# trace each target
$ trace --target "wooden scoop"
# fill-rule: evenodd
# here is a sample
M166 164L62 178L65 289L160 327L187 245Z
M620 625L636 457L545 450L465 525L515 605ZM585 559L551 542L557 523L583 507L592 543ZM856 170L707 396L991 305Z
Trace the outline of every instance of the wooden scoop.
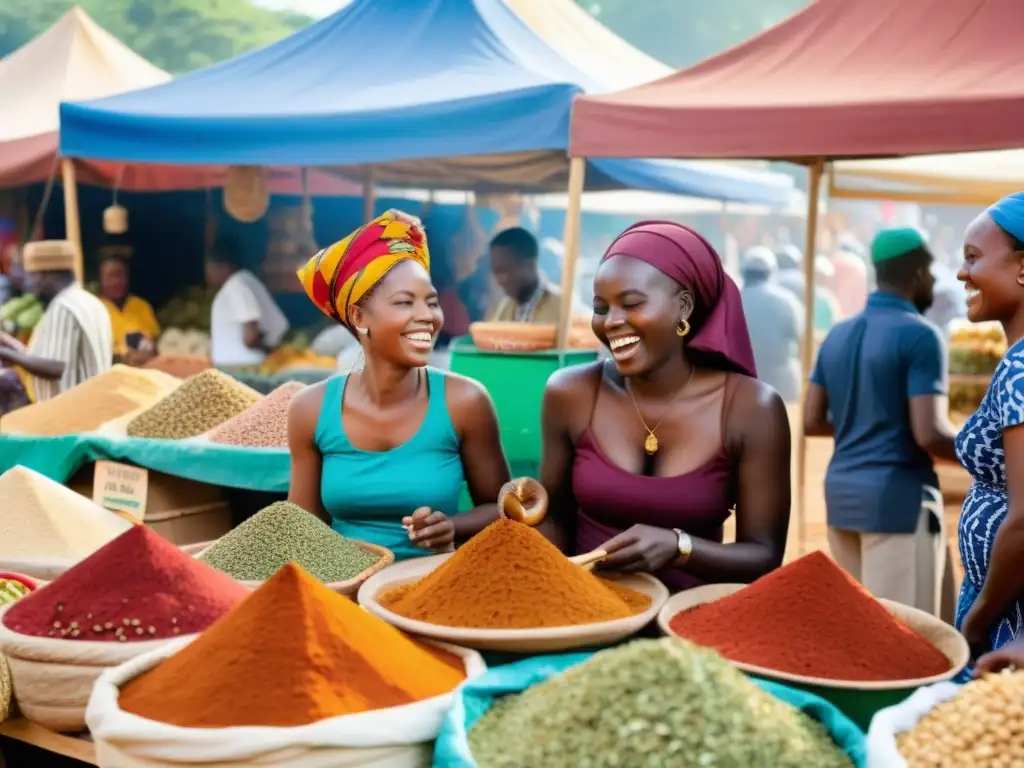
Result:
M500 514L504 517L533 527L537 525L545 518L548 508L548 497L545 489L539 482L531 478L519 478L506 483L500 490L497 501L497 506Z
M592 571L596 565L608 556L608 552L602 549L598 549L590 552L568 558L571 562L583 568L588 571Z

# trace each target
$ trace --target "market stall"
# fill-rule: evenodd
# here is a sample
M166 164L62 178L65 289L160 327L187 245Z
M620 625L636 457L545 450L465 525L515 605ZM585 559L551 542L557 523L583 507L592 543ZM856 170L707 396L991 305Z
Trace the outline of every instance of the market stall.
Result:
M990 152L978 152L869 160L847 160L831 163L828 196L839 199L883 199L935 204L987 206L1006 195L1020 190L1024 184L1024 149Z
M998 33L1008 18L1018 18L1021 9L1011 0L976 0L955 4L926 0L894 4L878 0L819 0L771 29L693 67L654 82L612 94L580 97L574 105L570 150L576 189L581 189L586 169L584 158L641 156L774 159L798 162L809 167L808 225L805 252L814 253L823 173L830 160L1018 148L1021 140L1010 124L1024 115L1024 80L1012 75L1024 71L1014 46ZM801 544L806 540L803 512L807 439L802 434L798 444L798 516ZM805 327L813 327L814 290L813 259L805 259ZM814 355L814 336L806 334L803 346L804 381L808 378ZM995 75L979 79L975 51L983 49ZM567 280L572 278L577 239L567 236ZM579 222L568 221L567 233L574 234ZM562 327L568 327L568 308L564 306Z
M74 162L58 157L59 106L62 101L93 99L170 82L171 75L145 60L93 21L85 11L76 6L63 15L54 25L0 61L0 88L5 95L0 112L0 188L12 188L60 179L69 195L78 182L129 191L156 191L200 189L223 184L225 166L139 165L113 161ZM318 194L352 194L359 186L318 172L307 183ZM275 167L271 175L270 188L274 194L298 194L301 186L298 171ZM68 199L66 224L69 239L77 243L79 228L75 212L77 196Z
M19 716L0 725L0 750L9 738L106 768L128 765L247 764L354 766L390 758L396 765L471 768L553 764L567 755L591 755L596 765L647 766L675 756L682 766L714 759L732 765L868 767L865 732L876 714L911 705L920 691L958 675L968 658L966 642L956 631L922 612L877 601L820 552L798 560L748 585L714 585L669 596L654 576L592 571L601 553L567 559L534 528L544 515L502 502L511 517L498 520L453 553L391 564L386 552L343 537L302 509L276 504L212 544L178 549L144 527L134 526L96 548L45 585L22 589L0 605L0 650L11 667ZM662 639L646 628L656 615ZM901 736L899 749L918 749Z
M265 49L181 77L165 85L107 99L62 104L61 152L68 157L143 163L286 165L325 169L365 183L366 219L370 218L375 190L383 185L490 192L540 192L566 188L569 116L573 97L582 92L607 90L607 86L569 64L500 0L446 0L410 10L405 3L358 0L341 11ZM792 191L792 181L783 175L710 163L602 159L594 163L586 182L590 189L634 188L738 201L785 205ZM454 348L451 369L472 368L492 393L500 389L501 365L481 367L479 353L464 363L463 347ZM519 381L518 390L537 402L549 372L581 358L553 356L553 366L533 366L537 377ZM500 422L507 433L521 429L515 399L495 398ZM404 22L388 42L388 55L361 54L382 28L390 28L399 16ZM535 440L528 456L512 456L513 461L539 461ZM538 432L536 414L530 416L532 433Z

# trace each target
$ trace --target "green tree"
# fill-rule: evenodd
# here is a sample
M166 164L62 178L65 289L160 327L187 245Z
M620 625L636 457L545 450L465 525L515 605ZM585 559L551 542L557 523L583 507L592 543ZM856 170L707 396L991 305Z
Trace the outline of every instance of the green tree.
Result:
M687 67L761 32L808 4L809 0L664 0L576 0L579 4L623 38L652 56L675 68Z
M76 0L0 0L0 57L16 49L51 25L74 5L79 5L100 25L152 63L175 74L203 67L278 40L310 23L311 19L298 14L273 11L257 7L249 0Z

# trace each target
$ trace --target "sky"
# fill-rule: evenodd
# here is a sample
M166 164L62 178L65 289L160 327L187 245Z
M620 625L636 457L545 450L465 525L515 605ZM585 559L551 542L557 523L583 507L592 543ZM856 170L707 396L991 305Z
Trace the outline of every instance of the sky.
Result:
M325 16L337 10L347 4L350 0L254 0L255 4L267 8L279 10L287 10L305 14L314 17L320 17Z

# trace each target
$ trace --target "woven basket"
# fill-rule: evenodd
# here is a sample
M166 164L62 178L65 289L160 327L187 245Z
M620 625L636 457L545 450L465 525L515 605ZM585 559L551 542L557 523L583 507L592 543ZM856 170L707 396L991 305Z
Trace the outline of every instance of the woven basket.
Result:
M244 223L252 223L261 219L267 212L270 200L266 169L258 166L230 166L224 184L224 209L235 219Z
M552 325L537 325L526 323L504 322L479 322L470 324L470 334L475 346L482 350L502 352L533 352L554 349L557 339L557 328Z
M4 656L0 653L0 724L4 721L12 711L13 693L13 689L12 678L9 666Z
M372 576L381 571L394 562L395 556L389 549L376 545L354 539L349 540L370 553L379 556L378 561L359 574L345 581L326 583L327 587L333 591L354 600L361 585ZM209 541L200 543L183 546L179 548L187 554L197 557L215 542ZM246 587L255 590L265 582L257 581L238 580Z
M106 668L118 666L148 651L154 650L178 638L119 643L43 638L16 633L3 625L2 618L8 607L0 610L0 650L5 655L10 668L14 698L21 713L27 719L54 731L79 731L85 729L85 710L95 681Z
M803 675L780 671L744 662L730 661L732 665L746 673L800 687L811 685L860 691L883 691L893 689L914 689L953 678L969 663L970 653L966 639L954 628L926 612L885 599L879 599L880 603L897 619L923 637L948 658L949 669L943 673L923 678L887 681L851 681ZM664 605L658 615L658 626L666 636L677 637L669 625L676 614L694 607L726 597L743 589L748 585L722 583L701 586L676 594Z

